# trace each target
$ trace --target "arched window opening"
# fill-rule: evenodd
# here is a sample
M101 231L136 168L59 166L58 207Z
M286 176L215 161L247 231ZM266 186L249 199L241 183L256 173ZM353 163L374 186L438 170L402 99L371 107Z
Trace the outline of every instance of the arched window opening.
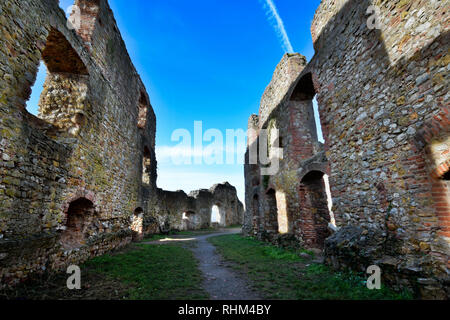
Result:
M265 230L272 233L278 233L279 229L278 222L278 212L276 194L275 190L271 189L266 193L266 199L267 205L266 212L264 220L265 226Z
M142 240L143 236L143 222L144 212L142 208L139 207L135 209L135 210L132 217L132 225L131 223L132 237L133 241L138 241Z
M88 95L89 81L89 77L87 69L76 52L67 40L62 33L52 28L48 35L45 46L42 52L42 60L39 67L35 83L32 88L32 94L26 108L30 113L61 129L65 129L73 134L77 134L81 128L80 121L80 114L84 117L87 113L89 108Z
M145 184L150 184L151 178L151 154L150 149L146 146L144 147L143 160L143 167L142 182Z
M185 230L193 230L195 227L196 222L195 219L195 212L191 211L187 211L182 213L182 225L183 223L182 229Z
M211 222L212 224L216 224L220 225L222 223L221 219L220 210L218 206L216 205L215 204L212 208L211 213Z
M146 127L147 123L147 117L149 105L146 95L143 93L141 93L141 94L138 105L138 126L140 129L144 129Z
M84 245L87 239L99 231L99 225L96 220L96 213L93 204L89 199L81 198L70 203L67 213L67 220L65 230L61 236L61 243L64 249L68 250L78 248Z
M306 244L310 247L322 248L325 240L330 234L328 226L331 221L330 209L326 187L326 183L324 177L324 173L319 171L311 171L302 179L299 192L300 206L300 226L303 238Z
M293 147L301 151L302 157L307 158L311 156L316 152L319 151L317 142L325 143L318 104L316 97L316 94L311 73L307 73L301 78L297 84L293 92L289 101L289 111L292 119L300 119L291 125L291 131L294 136L292 140Z

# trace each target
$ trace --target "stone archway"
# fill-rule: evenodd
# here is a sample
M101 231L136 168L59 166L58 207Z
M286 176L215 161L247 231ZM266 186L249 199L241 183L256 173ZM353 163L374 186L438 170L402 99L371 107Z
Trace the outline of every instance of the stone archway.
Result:
M39 106L37 117L61 129L65 129L76 136L79 132L84 125L88 124L91 114L89 98L90 87L88 70L78 54L71 45L62 33L55 28L51 28L47 38L45 46L42 52L40 69L46 70L46 78L42 88L35 88L33 85L33 90L39 90L41 92L38 104Z
M211 209L211 226L217 226L215 227L224 226L226 222L225 220L225 216L221 207L219 204L214 204Z
M95 225L96 212L92 201L85 198L78 198L78 199L70 203L67 212L67 220L64 231L61 236L60 240L61 244L64 249L75 249L85 245L87 238L98 229Z
M323 248L325 240L330 234L328 227L331 221L331 217L328 203L328 199L324 179L324 173L320 171L311 171L302 178L299 189L300 211L300 232L303 239L308 247L312 247Z
M196 213L193 211L184 211L182 217L182 226L183 230L191 230L195 229L196 223Z

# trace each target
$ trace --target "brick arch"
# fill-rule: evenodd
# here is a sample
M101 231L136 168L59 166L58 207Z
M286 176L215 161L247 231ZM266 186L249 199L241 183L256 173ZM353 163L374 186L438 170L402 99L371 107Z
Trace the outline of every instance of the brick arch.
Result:
M46 129L50 128L67 131L76 136L80 131L88 122L91 111L90 105L90 82L88 69L74 48L63 33L54 27L49 27L49 31L45 43L41 42L37 45L41 51L41 60L45 66L47 72L41 95L39 101L39 114L37 118L27 112L25 113L30 122L40 128ZM25 100L29 99L31 94L32 82L29 87L25 88ZM37 74L38 69L36 64L35 74ZM27 111L24 104L24 111Z
M315 80L312 72L304 71L299 77L295 84L291 87L290 92L286 95L289 97L287 101L288 119L288 132L290 136L289 141L289 149L290 157L298 160L296 161L303 161L313 157L315 153L319 152L321 148L319 141L318 130L316 123L323 123L322 119L316 119L314 111L314 99L317 93Z
M70 204L80 198L85 198L93 203L94 208L98 213L98 208L99 208L96 202L97 202L97 197L95 193L95 192L85 189L78 189L74 194L65 201L62 207L63 212L65 216L65 220L67 218L67 214Z
M65 229L62 233L60 239L60 243L65 250L69 250L79 248L86 244L88 237L95 232L99 230L95 220L97 214L93 202L84 197L80 197L75 200L70 202L68 206L65 222Z
M298 177L299 181L302 181L306 175L314 171L317 171L322 173L323 174L327 174L328 172L328 163L326 162L312 162L314 163L305 164L298 172Z
M88 75L88 71L77 52L73 48L64 35L56 29L52 27L49 32L44 49L42 53L42 59L45 63L49 72L60 73L66 73L80 75Z
M312 99L316 95L316 91L313 79L313 76L311 72L307 72L307 73L302 74L296 84L293 91L290 96L290 100L307 100Z
M426 168L421 172L425 172L424 181L428 180L430 187L430 196L433 200L432 204L437 218L437 236L447 244L447 251L450 244L450 183L446 178L449 173L450 163L450 107L443 107L440 112L428 121L424 123L422 129L418 131L411 142L412 148L417 155L414 159L404 159L404 163L408 164L414 160L420 168ZM448 251L436 253L438 255L448 256L443 260L447 259L447 266L450 266ZM441 144L440 148L434 150L437 144ZM424 221L425 226L428 222Z
M325 239L330 235L328 228L331 218L329 210L324 180L325 171L311 170L302 176L299 187L300 216L299 223L299 231L301 238L305 241L306 246L310 247L323 248Z

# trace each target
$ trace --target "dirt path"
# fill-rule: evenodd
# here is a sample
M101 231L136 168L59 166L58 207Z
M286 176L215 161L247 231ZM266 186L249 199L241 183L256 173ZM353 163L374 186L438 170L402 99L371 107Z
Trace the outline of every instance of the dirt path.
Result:
M221 256L217 253L215 248L211 243L207 241L208 238L227 234L236 234L240 232L240 229L230 229L214 233L202 235L180 237L178 236L170 237L158 241L148 242L148 244L161 244L180 241L196 241L197 246L189 246L189 249L192 250L196 258L199 262L199 268L203 274L203 287L209 294L211 300L261 300L258 294L251 290L247 280L243 278L234 271L226 266Z

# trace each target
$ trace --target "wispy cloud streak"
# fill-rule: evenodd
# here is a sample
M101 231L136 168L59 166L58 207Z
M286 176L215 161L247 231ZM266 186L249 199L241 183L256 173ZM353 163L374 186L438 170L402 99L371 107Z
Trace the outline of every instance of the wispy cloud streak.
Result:
M266 13L269 19L276 31L282 42L282 46L284 51L289 53L293 53L294 51L284 26L283 20L282 20L274 3L273 0L263 0L265 8L268 8Z

